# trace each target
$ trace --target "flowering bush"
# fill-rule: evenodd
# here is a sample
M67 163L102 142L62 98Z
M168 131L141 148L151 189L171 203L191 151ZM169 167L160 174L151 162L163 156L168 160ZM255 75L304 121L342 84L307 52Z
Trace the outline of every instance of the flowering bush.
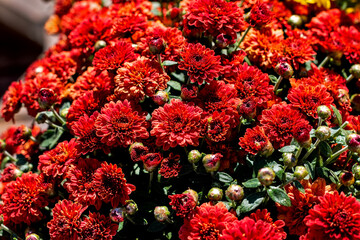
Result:
M55 0L55 11L44 26L49 34L59 34L59 41L30 66L20 81L12 83L3 98L1 113L6 122L12 120L22 106L34 120L32 126L13 126L1 135L0 207L2 239L98 239L181 239L236 240L327 239L360 239L360 116L360 7L351 1L275 0L252 1L194 0L152 2L145 0L74 0Z

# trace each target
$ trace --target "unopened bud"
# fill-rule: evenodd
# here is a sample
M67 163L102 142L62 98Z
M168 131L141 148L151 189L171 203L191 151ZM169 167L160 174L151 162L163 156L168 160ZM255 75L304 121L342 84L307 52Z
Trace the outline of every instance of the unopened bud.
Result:
M220 166L220 160L223 156L221 154L217 153L215 154L208 154L203 157L202 162L204 167L207 173L208 172L214 172L218 170Z
M196 204L197 202L198 204L198 198L199 200L198 194L195 190L191 189L189 189L185 191L184 190L183 194L190 194L194 200Z
M324 120L328 119L331 115L331 112L329 108L325 105L322 105L318 107L317 110L318 117Z
M38 95L38 101L40 108L45 109L47 109L51 107L56 101L57 100L55 92L51 89L47 88L41 88Z
M219 188L215 187L214 187L210 189L207 196L210 201L220 201L222 199L223 195L223 190Z
M242 200L244 196L244 192L243 188L239 185L235 184L231 184L228 188L225 193L228 198L233 201L238 201Z
M159 37L154 37L150 39L148 43L150 53L155 54L159 54L163 52L165 50L166 46L165 42L164 42L163 38Z
M165 206L156 206L154 210L154 215L155 219L159 222L163 222L168 220L169 218L170 213L167 207Z
M265 186L268 186L272 184L275 178L275 173L272 169L268 167L264 167L264 168L259 169L257 177L260 183Z
M293 15L288 19L288 23L294 28L298 28L302 26L303 22L302 18L300 17L302 16L297 15Z
M221 33L223 34L218 35L215 41L216 46L219 48L225 48L229 45L233 43L233 39L234 40L232 36L225 34Z
M145 169L149 172L151 172L155 170L157 166L161 163L162 157L159 153L149 153L145 155L140 157L140 158L143 162L143 165Z
M138 210L137 204L132 200L127 200L125 206L125 212L129 215L134 215Z
M348 149L353 152L360 154L360 135L353 133L351 134L349 134L346 139L346 142L348 146Z
M348 187L354 184L355 180L355 179L352 173L347 171L345 171L341 173L339 177L340 181L341 184L347 187Z
M202 158L202 154L197 150L191 150L188 155L188 161L193 164L197 163Z
M315 131L315 135L320 141L324 141L328 139L331 135L331 131L329 127L325 126L319 126Z
M115 208L110 211L110 218L112 221L117 223L122 222L124 221L125 213L123 208Z
M129 151L131 159L135 162L138 161L140 161L142 156L146 155L149 151L149 149L140 142L136 142L132 144L131 144L129 148Z
M94 46L95 50L96 51L97 51L105 47L106 47L107 44L106 43L104 40L98 40L95 44Z
M152 99L157 105L162 106L169 101L169 96L168 92L164 91L157 91L152 97Z
M275 68L275 72L282 77L286 79L290 78L293 74L294 72L292 67L289 63L285 62L281 62L277 64Z
M284 165L288 168L292 168L296 166L298 159L296 159L293 153L284 153L282 154Z
M360 64L356 64L352 66L349 71L355 78L359 79L360 77Z
M6 142L2 139L0 139L0 153L4 151L6 148Z
M38 235L34 233L33 233L31 234L30 234L26 236L26 240L39 240L40 239L39 235Z
M307 169L303 166L297 166L295 169L294 176L297 180L301 180L305 178L308 174L308 173Z
M355 165L352 167L352 171L354 175L355 179L359 180L360 178L360 165Z

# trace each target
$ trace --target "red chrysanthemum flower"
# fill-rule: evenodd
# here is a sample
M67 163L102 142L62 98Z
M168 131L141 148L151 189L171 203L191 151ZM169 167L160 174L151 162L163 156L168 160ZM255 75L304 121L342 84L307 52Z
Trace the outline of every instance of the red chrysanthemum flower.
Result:
M130 156L132 160L132 161L136 162L141 160L141 157L149 153L149 149L148 147L143 145L143 144L138 142L131 145L129 149Z
M106 162L101 164L101 167L97 169L94 175L93 187L96 191L96 193L102 201L106 203L111 202L112 207L116 208L120 204L124 205L125 201L129 199L129 194L136 189L134 185L126 183L125 175L123 174L122 169L113 164L109 164Z
M309 214L304 221L308 229L308 231L303 240L329 239L330 240L345 240L360 239L360 203L354 196L346 196L342 191L340 195L337 191L331 193L327 193L322 197L319 198L320 202L311 209L310 208Z
M180 157L179 155L175 155L172 153L170 153L168 157L162 160L159 172L159 174L165 178L170 178L177 177L181 169L181 166L179 162L180 161Z
M206 122L204 128L205 126L205 134L208 139L215 142L225 141L229 136L231 134L230 121L231 117L229 116L224 112L218 113L220 112L215 111L209 118L205 119Z
M250 219L251 217L256 222L259 220L269 223L274 227L277 233L280 233L282 238L280 239L286 239L287 234L285 232L283 228L285 225L284 221L280 220L276 220L274 223L270 215L270 211L269 213L267 209L262 209L264 210L257 209L255 213L251 213L250 215Z
M340 42L344 43L344 56L345 54L347 60L352 64L358 64L360 61L360 31L356 28L353 26L349 26L351 27L340 27L337 32L340 39Z
M208 49L200 43L194 44L189 43L181 54L182 60L179 65L179 69L187 71L187 75L189 76L191 82L193 83L197 82L200 85L206 82L208 83L219 77L222 70L221 61L221 56L215 56L215 51Z
M302 124L306 124L308 123L300 112L294 109L289 105L283 102L279 104L275 104L268 110L264 110L261 118L260 122L264 130L270 141L273 145L276 150L284 146L289 145L293 136L293 131L296 125Z
M333 98L332 98L324 85L318 85L314 86L305 84L299 84L296 88L291 88L287 97L294 107L298 108L307 115L317 119L317 108L321 105L325 105L329 107L333 102Z
M93 65L94 66L102 70L111 70L116 69L122 66L126 62L131 62L135 60L136 58L133 47L130 43L123 41L118 41L111 45L105 47L96 52L92 63Z
M139 31L141 32L145 30L147 26L147 17L140 14L123 14L120 16L116 16L113 20L112 35L115 37L125 38L129 37Z
M64 200L57 203L52 210L53 215L53 219L48 222L47 226L49 229L50 236L52 240L61 240L65 239L74 240L79 240L80 224L80 219L82 214L87 208L80 204L68 200Z
M0 176L0 182L10 182L14 180L18 177L18 173L21 173L16 165L12 163L10 163L1 171Z
M245 133L244 137L240 137L239 140L239 145L246 151L254 155L258 153L262 155L268 156L271 155L274 150L274 149L271 144L262 127L258 126L253 127L255 128L248 128Z
M178 194L170 195L168 196L171 201L169 203L175 211L177 216L179 216L183 218L188 218L192 216L197 203L193 196L189 193L181 193L183 194Z
M48 205L48 196L47 191L49 188L49 184L45 184L42 178L37 174L30 172L29 173L25 173L20 177L6 185L5 191L1 198L5 207L2 209L2 213L12 222L17 224L23 222L29 225L44 218L41 209Z
M281 233L276 232L276 228L269 223L265 221L261 220L256 221L246 216L245 218L239 221L235 221L228 227L224 231L219 239L222 240L278 240L283 239Z
M90 158L86 158L84 159L80 159L77 163L72 165L67 172L66 176L67 180L64 185L64 187L70 195L70 199L71 199L85 206L88 205L94 205L98 209L100 209L101 201L96 194L96 189L93 188L94 172L102 165L98 160Z
M84 240L92 240L97 239L106 240L110 240L116 235L118 226L113 222L112 222L110 218L99 213L92 213L90 212L88 217L81 221L80 228L79 239Z
M184 219L184 223L179 232L179 238L182 240L209 239L220 239L221 236L223 236L223 231L231 226L232 222L237 220L236 216L229 212L226 207L221 201L215 205L211 205L210 203L205 203L200 206L196 208L193 217Z
M114 93L117 99L123 100L127 99L129 100L140 101L144 100L145 96L149 96L150 97L155 94L159 90L164 90L167 86L167 82L171 79L167 74L163 72L160 66L157 62L151 60L144 57L142 57L131 63L125 63L123 68L122 67L117 70L117 74L115 78L115 91Z
M227 34L231 36L238 32L242 31L246 28L243 15L243 10L234 2L228 2L224 0L191 0L188 6L187 12L184 16L184 25L187 25L191 27L195 27L206 34L215 37L222 33Z
M55 4L54 9L55 14L60 16L67 13L70 9L72 5L73 1L71 0L56 0Z
M165 104L164 107L157 108L153 112L151 122L152 120L152 126L151 135L156 136L156 146L162 146L164 150L168 150L171 147L181 146L182 147L190 145L195 146L199 146L199 141L201 128L200 123L202 111L201 108L184 103L180 100L174 99L169 104Z
M1 115L5 120L6 121L10 121L12 118L14 122L14 114L15 114L20 110L21 106L21 105L21 104L22 82L12 82L8 89L5 93L2 100Z
M346 120L346 121L350 122L349 123L346 128L347 129L353 130L358 134L360 134L360 118L359 114L358 116L349 115Z
M97 118L95 124L96 131L96 135L101 138L101 142L111 147L119 146L126 147L139 140L148 138L149 134L147 130L147 125L145 116L141 116L137 111L135 111L127 100L122 101L112 102L107 104L102 108L101 113Z
M70 51L60 51L62 52L52 54L48 57L43 59L43 63L42 67L44 68L43 72L47 73L48 72L54 73L63 83L66 83L69 78L76 73L77 65L76 59L78 58L77 55Z
M74 163L77 159L79 155L76 149L76 144L75 137L69 141L65 141L58 144L55 148L51 150L46 152L39 157L39 162L38 169L46 175L55 178L62 177L66 172L69 166Z
M249 16L249 24L253 27L260 28L268 23L272 20L273 15L271 11L270 10L270 6L266 3L259 1L251 8Z
M311 132L312 126L307 122L302 121L301 123L295 125L294 129L293 130L293 136L296 141L302 146L310 145L311 143L310 130Z
M140 157L140 158L143 163L145 171L146 170L149 172L155 171L154 170L161 162L163 158L161 154L159 153L148 153L144 155Z

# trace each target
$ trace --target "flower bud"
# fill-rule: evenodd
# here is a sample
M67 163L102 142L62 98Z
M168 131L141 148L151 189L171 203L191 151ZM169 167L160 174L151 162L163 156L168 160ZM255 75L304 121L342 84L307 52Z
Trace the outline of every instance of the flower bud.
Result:
M218 170L220 166L220 160L223 156L221 154L217 153L215 154L208 154L203 157L202 162L204 167L207 173L208 172L214 172Z
M225 48L233 42L233 40L234 40L232 36L225 34L221 33L223 34L218 35L215 41L216 46L219 48Z
M356 64L352 66L349 71L355 78L359 79L360 77L360 64Z
M129 148L130 158L131 156L132 161L137 162L135 161L140 161L142 156L146 155L149 151L149 149L140 142L136 142L132 144L131 144Z
M295 169L294 176L297 180L301 180L305 178L308 174L308 173L307 169L303 166L297 166Z
M275 173L272 169L268 167L264 167L259 170L258 173L257 177L259 181L262 185L267 186L271 185L275 178Z
M97 51L105 47L106 47L107 43L103 40L98 40L95 44L94 46L96 52Z
M289 63L285 62L281 62L277 64L275 68L275 72L282 77L286 79L290 78L293 74L294 72L292 67Z
M34 233L33 233L31 234L30 234L26 236L26 240L40 240L40 239L39 235L38 235Z
M284 165L288 168L292 168L296 166L298 159L296 159L293 153L284 153L282 154Z
M175 7L171 9L168 14L171 20L175 21L180 20L181 16L181 12L179 8Z
M125 213L123 209L124 208L115 208L110 211L110 218L112 221L117 223L122 222L124 221Z
M181 99L186 101L191 100L197 97L198 93L198 87L195 85L187 84L189 85L182 85L181 88L181 96L180 94Z
M0 153L2 153L6 148L6 142L2 139L0 139Z
M339 177L340 181L341 184L347 187L348 187L354 184L355 180L355 179L352 173L347 171L345 171L341 173Z
M355 179L360 179L360 165L353 165L352 170L352 171L354 175Z
M242 115L245 119L250 120L254 119L257 113L256 109L257 105L257 102L253 99L255 98L247 98L237 106L237 109L240 115Z
M322 120L326 120L327 119L331 116L331 112L329 108L325 105L322 105L318 107L317 110L318 117L322 119Z
M198 193L196 191L189 188L189 189L183 192L183 194L190 194L194 200L197 205L198 202L198 198L199 200Z
M319 126L315 131L315 135L320 141L324 141L328 139L331 135L331 131L329 127L325 126Z
M152 97L152 99L157 105L162 106L169 101L169 96L168 92L164 91L157 91Z
M125 210L126 214L130 215L134 215L138 210L137 204L132 200L127 200L124 209L125 207Z
M40 108L45 109L47 109L51 107L56 101L56 96L55 92L51 89L47 88L41 88L38 95L38 101Z
M233 201L238 201L242 200L244 196L244 192L243 188L239 185L233 184L231 184L227 189L225 193L228 198Z
M146 171L151 172L155 170L156 168L160 163L162 159L162 156L158 153L149 153L145 155L140 157L140 158L143 162L143 165Z
M223 195L223 190L219 188L215 187L214 187L210 189L207 196L210 201L220 201L222 199Z
M70 108L63 108L62 110L61 108L60 115L61 117L66 119L69 109Z
M202 158L202 154L197 150L191 150L188 155L188 161L193 164L195 164Z
M165 206L156 206L154 210L154 215L155 219L159 222L163 222L168 220L169 218L170 213L167 207Z
M351 104L353 108L354 111L356 111L360 112L360 95L358 92L357 94L353 94L351 97ZM360 84L360 81L358 81L359 82Z
M165 42L164 41L161 37L153 37L149 40L148 44L150 53L153 54L159 54L163 52L165 50L166 46Z
M297 15L293 15L288 19L288 23L294 28L298 28L302 26L303 22L302 18L300 17L302 16Z
M360 154L360 135L353 133L351 134L349 134L346 139L346 142L348 146L348 149L353 152Z

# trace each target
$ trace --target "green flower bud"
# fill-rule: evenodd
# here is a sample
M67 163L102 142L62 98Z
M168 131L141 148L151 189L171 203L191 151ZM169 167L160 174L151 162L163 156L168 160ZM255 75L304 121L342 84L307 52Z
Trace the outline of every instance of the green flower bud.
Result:
M347 171L345 171L341 173L339 177L340 181L341 184L347 187L348 187L354 184L355 180L355 179L352 173Z
M359 180L360 178L360 165L353 165L352 170L352 171L354 175L355 179Z
M302 18L300 17L302 16L297 15L293 15L288 19L288 23L294 28L298 28L302 26L303 22Z
M303 166L297 166L295 169L294 176L297 180L301 180L305 178L308 174L308 173L307 169Z
M168 220L169 218L170 213L167 207L165 206L156 206L154 210L154 215L155 219L159 222L163 222Z
M124 221L125 213L123 208L115 208L110 211L110 218L112 221L117 223L122 222Z
M219 188L215 187L214 187L210 189L207 196L210 201L220 201L222 199L223 195L223 190Z
M208 172L214 172L218 170L220 166L220 160L222 157L222 155L218 153L214 154L208 154L203 157L202 162L204 167L207 173Z
M26 240L40 240L40 239L39 235L38 235L34 233L33 233L31 234L30 234L26 236Z
M98 40L95 44L94 46L96 52L97 51L105 47L106 47L107 43L103 40Z
M274 180L276 175L274 171L270 168L268 167L264 167L259 170L258 173L257 177L259 181L262 185L267 186L271 185Z
M244 192L243 188L239 185L233 184L231 184L228 188L225 193L228 198L233 201L238 201L242 200L244 196Z
M317 110L318 117L324 120L328 119L331 115L331 111L326 105L322 105L318 107Z
M360 77L360 64L356 64L352 66L349 71L355 78L359 79Z
M183 192L183 194L190 194L193 198L196 204L197 202L198 204L198 198L199 200L198 193L194 190L189 188L189 189Z
M188 157L188 161L193 164L197 163L200 159L201 159L202 155L198 150L193 150L189 152Z
M127 200L124 209L125 207L125 212L129 215L134 215L138 210L137 204L132 200Z
M319 126L315 131L315 135L320 141L324 141L328 139L331 135L331 131L329 127L325 126Z
M162 106L169 101L169 96L168 92L164 91L157 91L152 97L152 99L157 105Z
M351 134L349 134L346 139L346 142L348 146L348 149L353 152L360 154L360 135L353 133Z
M288 168L292 168L296 166L298 159L296 159L293 153L284 153L282 154L284 165L285 166Z

